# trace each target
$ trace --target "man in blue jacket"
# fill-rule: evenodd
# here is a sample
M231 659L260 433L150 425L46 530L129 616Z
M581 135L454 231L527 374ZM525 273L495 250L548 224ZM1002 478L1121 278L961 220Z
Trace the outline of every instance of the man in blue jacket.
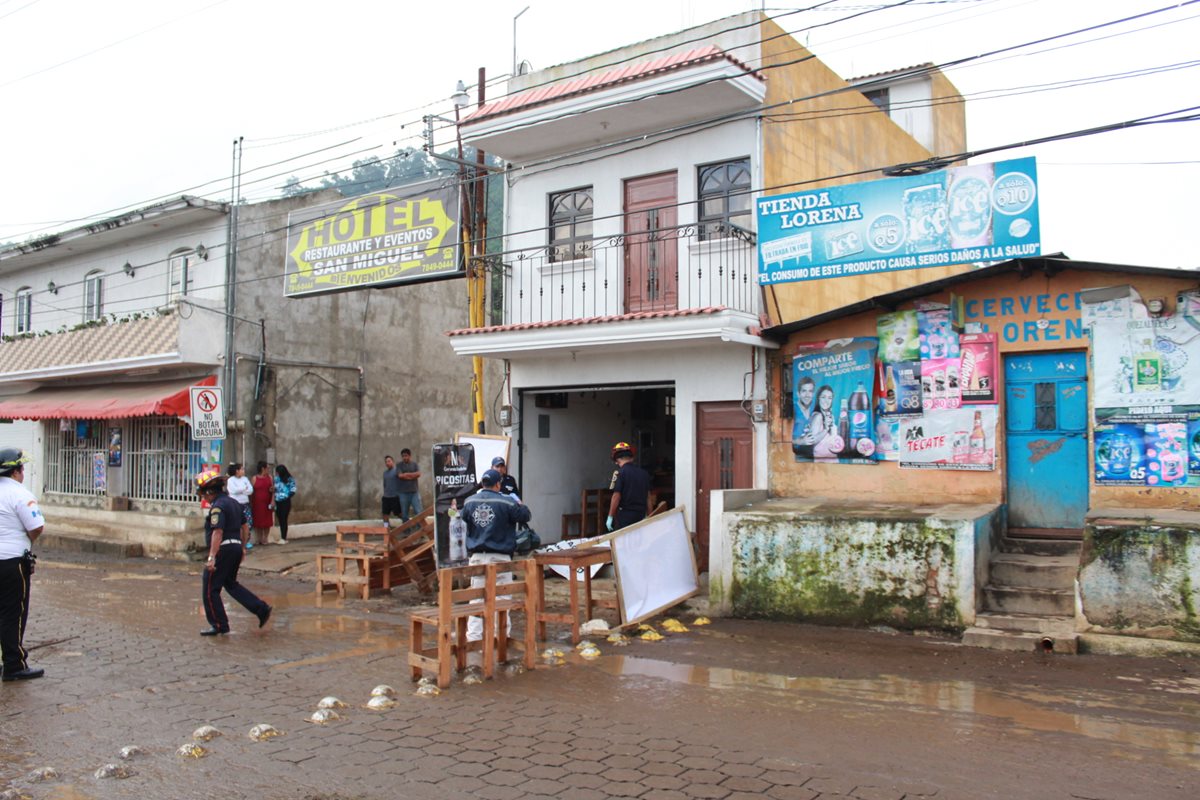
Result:
M529 508L512 496L500 492L501 473L489 468L480 478L481 489L465 501L462 512L467 528L467 548L470 555L469 564L477 565L512 561L512 556L516 549L516 524L530 522L531 514ZM480 616L468 617L467 641L481 641L483 634L483 621ZM512 573L501 573L497 579L499 583L512 582ZM483 586L483 577L473 577L472 587Z

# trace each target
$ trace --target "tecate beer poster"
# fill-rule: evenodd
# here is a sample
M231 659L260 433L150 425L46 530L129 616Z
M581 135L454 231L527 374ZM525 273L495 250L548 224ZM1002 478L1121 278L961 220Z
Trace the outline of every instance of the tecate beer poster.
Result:
M892 444L898 452L898 459L902 468L972 471L990 471L995 469L995 436L998 416L996 406L979 406L944 410L936 414L900 418L894 430Z

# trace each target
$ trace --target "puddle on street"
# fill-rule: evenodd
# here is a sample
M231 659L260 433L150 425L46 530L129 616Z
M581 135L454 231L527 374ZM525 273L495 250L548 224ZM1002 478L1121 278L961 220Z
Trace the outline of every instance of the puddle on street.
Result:
M292 661L270 665L272 670L283 670L301 667L326 664L348 659L360 659L365 656L386 653L395 653L404 643L399 636L389 639L382 639L378 643L374 644L342 649L333 652Z
M50 800L94 800L95 795L88 793L79 787L71 785L57 785L52 788L46 796Z
M1074 734L1105 741L1159 751L1192 768L1200 770L1200 733L1168 727L1122 721L1112 717L1077 714L1044 705L1082 705L1072 696L1041 693L1032 697L1017 697L964 681L923 682L889 675L876 679L844 679L813 677L797 677L725 668L669 662L632 656L610 655L592 663L593 667L615 676L641 676L711 689L772 690L798 693L804 702L835 701L861 705L905 707L980 716L1009 721L1020 730ZM1195 710L1182 709L1184 718L1195 720Z

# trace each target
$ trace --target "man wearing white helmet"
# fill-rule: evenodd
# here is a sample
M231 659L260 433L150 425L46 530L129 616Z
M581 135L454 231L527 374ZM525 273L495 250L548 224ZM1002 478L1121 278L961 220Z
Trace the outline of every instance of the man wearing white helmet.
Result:
M45 670L29 668L27 661L27 652L22 645L27 620L30 595L30 578L34 570L33 543L44 530L44 521L36 499L23 485L25 464L30 460L17 448L2 448L0 452L0 651L3 663L2 680L6 682L33 679L43 676Z

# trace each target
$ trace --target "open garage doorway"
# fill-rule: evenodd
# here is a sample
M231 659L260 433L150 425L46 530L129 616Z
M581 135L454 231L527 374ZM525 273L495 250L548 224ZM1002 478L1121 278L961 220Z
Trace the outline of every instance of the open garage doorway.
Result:
M609 489L615 468L610 456L611 447L621 440L635 445L637 463L651 474L654 498L674 507L676 482L676 452L675 389L673 384L627 386L621 385L520 389L518 425L514 433L514 448L519 454L517 474L523 497L533 513L533 525L545 543L564 537L595 534L595 503L600 491ZM581 508L586 494L592 507Z

